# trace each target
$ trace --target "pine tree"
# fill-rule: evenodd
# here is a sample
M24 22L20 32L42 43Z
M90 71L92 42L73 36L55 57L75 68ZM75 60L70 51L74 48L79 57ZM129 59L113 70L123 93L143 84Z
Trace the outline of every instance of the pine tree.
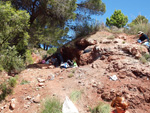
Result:
M31 37L29 41L30 45L34 46L43 41L47 41L46 43L52 44L54 41L56 45L57 43L58 45L58 40L61 41L63 40L61 39L66 39L70 37L68 36L67 35L67 34L70 28L71 29L75 30L76 24L72 24L72 22L75 23L75 19L79 24L79 20L83 21L88 21L92 18L89 17L94 14L95 15L97 15L104 14L106 10L105 5L101 0L80 0L80 2L75 0L2 0L5 1L11 1L12 5L18 10L20 10L22 9L27 11L30 15L30 19L29 23L30 25L30 29L28 30Z
M115 26L119 28L123 27L127 24L128 20L128 17L124 15L121 11L122 10L115 10L114 13L110 18L110 20L107 16L106 21L106 25L110 27L113 26Z

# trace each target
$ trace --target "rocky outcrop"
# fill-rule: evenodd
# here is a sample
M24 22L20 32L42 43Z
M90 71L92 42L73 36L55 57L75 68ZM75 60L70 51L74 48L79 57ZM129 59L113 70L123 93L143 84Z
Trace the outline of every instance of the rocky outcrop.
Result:
M97 59L97 58L104 59L107 57L108 57L108 61L110 61L114 58L110 58L114 55L122 55L126 56L130 55L136 59L137 59L141 58L143 54L148 53L147 48L143 46L139 45L135 43L132 44L127 42L125 43L122 42L127 41L127 37L122 35L118 35L120 36L115 36L115 39L111 40L106 38L98 42L98 41L94 39L90 39L86 38L87 39L81 39L74 42L74 46L72 47L73 46L68 47L64 46L62 48L62 55L64 59L64 61L67 61L68 59L72 60L76 60L77 64L80 65L86 65L91 63Z
M84 50L80 56L79 60L79 64L82 65L86 65L91 63L95 60L99 58L101 55L99 51L99 48L98 50L96 46L90 46L88 47ZM89 50L89 51L88 52L88 50Z
M89 46L94 45L98 43L96 40L88 39L80 39L82 40L77 40L75 43L76 47L77 47L83 50L84 49Z
M146 47L138 45L134 44L136 45L130 44L126 44L124 45L120 45L121 47L120 48L127 53L132 55L136 57L136 58L140 58L143 54L148 53L148 51Z
M99 55L98 50L97 52L96 46L91 46L97 44L97 41L88 39L82 39L76 42L75 43L76 47L62 47L61 52L62 56L64 60L65 61L70 60L68 59L73 60L75 60L76 61L78 65L85 65L93 62Z

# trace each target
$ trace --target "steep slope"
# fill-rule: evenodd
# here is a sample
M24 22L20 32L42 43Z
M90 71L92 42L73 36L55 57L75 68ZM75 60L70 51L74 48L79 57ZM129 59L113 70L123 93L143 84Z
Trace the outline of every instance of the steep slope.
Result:
M124 96L128 100L130 105L128 110L132 113L140 112L143 113L150 113L150 87L149 89L150 81L149 83L150 75L150 63L143 64L139 59L144 53L148 53L146 47L136 44L136 40L135 36L123 34L115 34L104 31L100 31L95 34L74 42L74 46L68 46L62 48L62 53L64 60L71 59L75 59L80 67L74 68L70 68L66 69L62 68L52 68L44 69L43 67L50 65L37 64L35 65L39 65L35 68L30 67L19 74L19 80L17 85L14 90L14 93L6 98L6 101L4 101L0 104L2 113L7 113L11 112L16 113L35 113L39 112L41 107L42 101L47 97L55 97L61 100L62 104L65 99L65 96L69 96L75 91L81 91L81 98L75 102L74 102L80 113L89 113L89 107L95 107L101 100L109 104L115 96ZM12 99L15 99L15 106L13 110L9 108ZM118 79L116 80L112 80L110 79L112 75L116 75ZM29 82L23 85L21 84L23 80Z

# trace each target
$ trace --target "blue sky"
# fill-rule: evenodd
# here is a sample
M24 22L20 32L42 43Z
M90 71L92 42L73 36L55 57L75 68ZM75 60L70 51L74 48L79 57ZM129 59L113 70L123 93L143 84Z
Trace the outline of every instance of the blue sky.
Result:
M106 11L104 15L94 16L91 17L94 18L105 24L106 23L106 19L107 17L110 18L112 14L113 14L115 10L121 10L124 15L128 16L128 22L127 24L132 22L132 20L133 20L139 15L145 16L149 21L150 24L150 0L102 0L103 4L104 2L106 6ZM72 34L72 31L70 31L69 34ZM83 0L77 0L79 2Z
M129 21L127 22L129 23L133 22L131 21L133 20L139 15L145 16L149 21L150 23L150 0L102 0L102 2L104 2L106 6L106 13L102 16L96 16L96 19L100 21L100 22L104 22L105 24L107 16L109 19L110 17L114 12L116 8L116 10L121 10L124 15L128 16Z

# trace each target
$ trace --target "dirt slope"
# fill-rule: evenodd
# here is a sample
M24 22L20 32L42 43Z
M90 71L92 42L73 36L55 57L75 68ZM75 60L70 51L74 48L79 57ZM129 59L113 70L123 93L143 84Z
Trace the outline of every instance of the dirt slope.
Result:
M89 45L80 50L79 55L80 57L78 62L81 66L74 68L63 69L57 68L50 69L39 68L44 66L40 64L35 68L31 67L23 71L19 74L19 78L18 83L14 90L13 94L8 96L4 102L0 103L1 113L38 113L40 110L42 102L46 97L56 97L61 100L62 104L64 101L66 96L70 96L73 91L80 91L82 92L80 100L74 102L80 113L90 113L88 108L96 106L98 102L103 101L109 104L116 95L123 96L128 100L130 104L129 111L132 113L139 113L137 112L146 113L150 113L150 87L149 89L150 81L149 83L150 75L150 63L142 64L139 59L144 52L147 53L147 49L143 46L133 43L136 42L135 36L123 34L114 34L102 31L90 36L86 40L90 41ZM15 99L15 105L14 110L10 109L10 104L12 99ZM114 76L112 75L116 75L118 79L117 81L110 80L110 76ZM23 80L30 82L23 85L21 84ZM85 49L86 50L90 48L91 51L85 53ZM90 58L92 54L94 57ZM84 45L86 44L80 43Z

